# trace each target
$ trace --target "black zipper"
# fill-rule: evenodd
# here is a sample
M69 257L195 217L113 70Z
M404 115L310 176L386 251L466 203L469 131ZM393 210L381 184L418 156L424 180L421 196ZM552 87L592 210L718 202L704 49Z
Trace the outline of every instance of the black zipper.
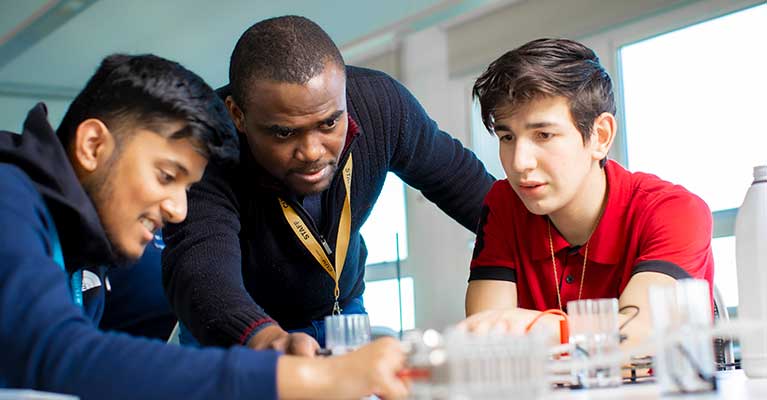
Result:
M337 172L334 177L329 188L322 193L321 198L321 213L325 217L321 227L322 232L328 231L332 218L328 217L331 213L329 205L331 203L329 200L330 193L335 193L339 184L343 184L338 181L343 180L343 168L351 153L351 146L357 139L362 130L360 129L357 135L353 136L350 143L346 147L339 160Z
M311 233L318 239L324 250L329 257L333 255L333 251L330 247L328 243L317 227L316 223L306 210L297 201L291 200L291 205L301 218L307 225Z
M351 138L351 142L346 147L339 160L337 171L329 187L321 194L321 205L320 209L323 216L325 216L322 226L323 230L321 231L314 220L304 208L303 205L294 200L294 198L290 201L294 209L298 212L300 217L306 222L310 230L319 241L329 258L333 255L333 251L325 238L321 232L327 230L329 221L331 220L329 206L329 201L328 196L336 191L339 184L339 180L343 180L342 170L351 152L351 146L359 135L359 133Z

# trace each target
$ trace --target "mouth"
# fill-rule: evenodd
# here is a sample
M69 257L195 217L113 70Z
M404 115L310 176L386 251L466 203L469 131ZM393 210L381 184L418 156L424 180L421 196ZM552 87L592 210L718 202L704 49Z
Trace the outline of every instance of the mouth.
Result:
M300 170L292 173L301 180L310 184L314 184L319 182L323 180L327 172L330 168L330 165L325 165L324 167L317 169Z
M520 192L528 195L532 195L539 194L547 184L543 182L535 181L523 181L516 184L517 187Z
M147 242L151 241L154 237L155 232L162 227L161 224L156 221L146 217L142 217L138 220L145 229L143 239Z
M545 183L541 182L531 181L527 181L525 182L520 182L519 185L522 188L533 188L545 185Z

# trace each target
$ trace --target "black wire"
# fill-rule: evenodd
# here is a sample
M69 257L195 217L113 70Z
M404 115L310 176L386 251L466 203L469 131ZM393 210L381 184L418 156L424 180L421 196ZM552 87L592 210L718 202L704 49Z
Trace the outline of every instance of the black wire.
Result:
M590 358L590 355L588 351L581 346L577 344L575 346L575 350L583 355L587 358Z
M634 309L635 313L628 318L619 328L619 330L623 330L626 325L632 321L638 316L640 312L640 308L638 306L634 305L627 305L622 307L621 307L618 312L621 313L625 310L630 309Z
M736 369L740 369L741 365L740 361L734 361L736 362L728 363L717 363L717 366L719 370L723 370L730 367L734 367Z
M677 344L677 350L681 353L691 366L696 373L699 378L704 381L708 381L711 377L705 375L702 368L695 359L685 346L681 344Z
M679 343L675 347L678 351L689 364L692 368L700 380L711 384L710 390L717 390L717 382L714 375L706 375L701 367L696 360L683 344ZM669 371L669 374L677 387L680 391L680 393L689 393L698 392L687 389L683 384L679 375L673 371Z

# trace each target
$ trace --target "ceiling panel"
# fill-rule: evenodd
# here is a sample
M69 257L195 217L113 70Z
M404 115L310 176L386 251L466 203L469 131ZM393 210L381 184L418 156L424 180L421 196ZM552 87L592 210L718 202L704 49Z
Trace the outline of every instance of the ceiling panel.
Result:
M178 61L201 75L214 87L227 82L228 59L237 39L245 29L258 20L278 15L297 14L307 16L321 25L340 46L405 18L441 4L457 2L444 0L359 0L301 0L271 1L235 0L223 2L213 2L205 0L136 1L98 0L32 46L10 60L0 70L0 83L7 82L30 85L80 88L105 55L115 52L139 53L150 52ZM4 26L13 26L13 19L23 20L31 9L46 5L45 1L18 1L0 0L3 7Z
M35 12L45 6L51 0L29 0L25 1L13 0L0 0L0 38L4 37L16 28L21 23Z

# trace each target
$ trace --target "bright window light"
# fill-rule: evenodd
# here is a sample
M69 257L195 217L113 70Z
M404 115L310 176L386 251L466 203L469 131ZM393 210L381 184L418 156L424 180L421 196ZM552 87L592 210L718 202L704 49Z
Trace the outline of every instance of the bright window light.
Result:
M481 114L481 108L478 101L474 100L472 103L472 112L471 117L472 125L471 129L472 135L472 149L485 166L487 170L497 179L504 179L506 176L500 161L499 148L499 141L496 135L489 133L482 121Z
M714 283L722 295L724 302L727 307L736 307L738 304L738 287L737 282L735 237L733 236L712 239L712 245L715 267Z
M664 179L684 186L704 199L713 211L739 207L751 182L753 166L767 164L767 129L762 122L765 111L765 94L767 90L767 5L761 5L623 47L620 52L624 97L628 160L631 170L654 173Z
M367 265L397 261L397 247L395 237L399 237L399 252L401 261L406 259L408 254L407 243L404 184L394 173L388 173L383 189L368 219L361 229L361 233L365 241L368 251Z
M363 296L364 305L369 315L371 326L382 326L390 328L396 332L400 332L400 314L397 283L396 279L381 280L366 282L366 287ZM404 276L401 280L402 304L402 325L403 330L409 330L415 328L413 278Z

